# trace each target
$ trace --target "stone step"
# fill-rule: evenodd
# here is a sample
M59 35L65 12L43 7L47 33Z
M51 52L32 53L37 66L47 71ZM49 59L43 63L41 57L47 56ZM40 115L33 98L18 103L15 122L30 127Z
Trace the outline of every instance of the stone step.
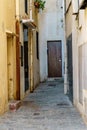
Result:
M13 100L9 101L9 110L12 112L18 111L17 110L21 105L21 101L19 100Z

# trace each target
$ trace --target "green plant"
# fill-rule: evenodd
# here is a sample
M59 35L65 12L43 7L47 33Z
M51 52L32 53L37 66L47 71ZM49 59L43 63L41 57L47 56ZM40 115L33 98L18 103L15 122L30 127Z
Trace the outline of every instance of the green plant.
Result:
M34 5L36 8L44 10L46 1L40 0L35 0L34 3Z

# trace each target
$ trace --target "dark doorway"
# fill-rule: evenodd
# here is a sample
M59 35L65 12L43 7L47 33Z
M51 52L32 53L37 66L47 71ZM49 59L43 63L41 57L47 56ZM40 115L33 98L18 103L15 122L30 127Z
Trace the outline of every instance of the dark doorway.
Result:
M62 50L61 52L62 48L61 41L49 41L47 42L47 46L48 50L47 48L48 56L48 77L52 77L50 78L55 77L61 77L62 75L62 52L61 54Z
M24 25L24 70L25 84L25 90L26 92L29 88L29 72L28 59L29 61L28 56L28 27L27 29Z
M73 73L72 60L72 35L70 35L67 39L67 62L68 76L69 88L68 95L71 101L73 101Z
M29 88L29 81L28 68L28 42L24 42L24 69L25 81L25 90L26 92Z

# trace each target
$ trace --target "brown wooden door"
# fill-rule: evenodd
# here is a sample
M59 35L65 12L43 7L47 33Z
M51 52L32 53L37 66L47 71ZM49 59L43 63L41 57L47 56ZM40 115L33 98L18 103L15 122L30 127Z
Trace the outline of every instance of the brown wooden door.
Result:
M47 44L48 49L47 53L48 51L48 77L61 77L62 75L62 60L61 45L61 41L49 41Z

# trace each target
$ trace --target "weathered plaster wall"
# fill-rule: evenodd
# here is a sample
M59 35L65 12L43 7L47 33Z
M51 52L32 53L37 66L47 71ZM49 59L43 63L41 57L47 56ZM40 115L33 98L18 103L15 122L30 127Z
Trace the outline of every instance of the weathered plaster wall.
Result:
M38 18L39 24L39 48L40 62L40 80L43 81L47 79L47 55L46 57L47 51L47 25L46 27L47 23L47 17L45 13L43 14L39 14L39 20Z
M20 13L19 14L20 16L24 16L25 14L25 2L26 1L22 0L21 1L19 0L19 11Z
M66 2L66 11L68 12L65 12L65 40L66 38L65 44L67 44L67 39L72 33L72 14L71 16L72 12L72 4L69 3L72 1L69 0L67 1ZM65 45L65 71L64 84L64 90L65 94L69 91L69 87L68 76L68 72L67 65L68 67L67 62L67 45ZM67 11L67 9L68 9L68 10Z
M32 30L28 28L28 33L29 31L28 36L28 57L29 65L28 63L29 71L29 90L33 89L31 90L33 91L35 87L36 87L39 82L39 61L36 56L36 31L34 30ZM33 19L35 24L36 24L37 28L36 28L38 32L38 23L37 14L37 10L33 7L35 6L31 6L33 5L33 0L29 0L28 3L28 18L29 18ZM21 99L25 96L26 92L25 94L25 89L24 82L25 84L24 71L24 66L25 65L21 66L20 71L20 82L21 80L20 84L21 90L20 88ZM20 20L24 15L25 17L25 8L24 4L25 4L24 0L22 0L18 2L17 0L17 5L19 4L19 9L17 6L16 12L16 13L19 17ZM24 46L23 31L23 25L21 22L20 27L20 41L22 46Z
M1 54L0 59L0 114L4 112L5 110L6 104L7 106L8 98L7 83L7 59L6 58L7 56L6 51L7 53L6 41L5 26L4 20L5 21L4 17L2 17L2 11L4 14L5 12L3 12L4 5L3 2L0 7L0 26L1 24L0 29L0 56Z
M66 22L65 30L66 32L66 39L72 32L72 4L71 4L67 13L66 14L66 20L65 18Z
M34 86L34 88L36 88L40 81L40 66L39 65L40 59L37 58L37 48L39 49L39 39L38 41L38 48L37 46L37 40L36 37L37 39L36 32L37 30L38 34L38 39L39 37L38 24L38 14L37 10L33 5L32 7L32 18L34 19L34 23L35 23L37 27L36 26L36 30L32 30L33 34L33 39L32 37L33 41L32 39L33 51L33 78L34 82L33 80ZM35 1L33 0L32 0L33 2ZM38 51L39 51L40 50L38 50ZM39 55L39 52L38 53Z
M39 70L40 72L39 67L39 59L37 59L37 50L36 37L36 31L34 31L33 34L33 44L32 42L33 46L33 66L34 76L33 74L34 82L34 88L36 88L40 81L40 74Z
M77 29L78 25L78 21L76 21L76 16L73 16L72 21L73 25L72 23L72 35L73 33L72 37L72 41L73 45L72 43L73 57L73 95L74 99L73 97L73 102L77 104L78 96L78 39L77 41L78 31Z
M87 84L87 35L86 37L87 31L87 8L83 10L79 10L79 12L75 12L79 14L77 16L76 14L72 15L73 13L72 11L78 10L77 9L77 1L75 2L74 0L74 6L72 2L71 7L69 7L67 12L66 15L66 39L71 32L72 32L72 39L73 45L72 43L73 59L73 95L74 99L73 97L74 104L78 109L82 115L85 119L86 122L87 120L86 121L87 118L87 86L86 88ZM75 10L72 10L73 9Z
M20 0L16 0L16 10L15 11L16 11L16 20L18 20L19 21L19 28L20 30L19 30L20 36L19 36L19 39L20 41L19 42L21 43L21 46L23 46L25 44L23 43L23 24L20 23L20 21L22 17L23 16L25 15L25 9L24 9L24 0L21 0L21 1ZM20 99L23 99L25 94L25 90L24 90L24 66L21 66L21 63L20 63ZM24 64L24 59L23 59L23 64ZM24 58L24 55L23 55ZM25 54L23 53L23 54ZM21 62L21 61L20 61Z
M65 0L66 4L65 3L66 7L66 11L67 11L72 0Z
M72 19L73 21L72 16L72 5L71 0L66 1L68 0L65 1L67 2L63 4L66 5L65 8L65 13L64 11L65 17L65 70L64 83L64 93L66 94L69 90L69 85L68 76L68 72L67 65L68 67L67 63L68 65L67 51L67 39L68 39L71 34L72 36Z
M47 41L50 40L62 40L62 60L63 58L62 63L62 76L64 72L64 58L63 54L64 50L63 49L64 39L63 34L64 36L63 27L63 4L61 0L49 0L49 1L47 0L46 3L46 7L42 14L39 13L39 20L38 18L39 24L39 30L40 36L39 34L40 39L39 37L40 47L40 80L43 81L47 79L48 75L47 59Z
M6 30L7 30L11 31L15 33L15 24L12 23L15 23L15 1L14 0L10 2L9 0L1 0L0 3L1 1L0 8L0 26L1 24L0 29L0 57L1 55L0 60L0 114L1 114L5 111L7 110L8 106L8 83L7 78L8 80L7 73L7 39ZM15 89L15 87L16 82L15 79L16 79L15 74L15 68L13 65L14 73L14 77L12 77L13 79L13 89ZM13 55L14 59L15 59L15 55L14 57L15 53L15 45L13 45ZM15 66L15 60L14 61L13 63ZM13 94L14 93L15 96L15 90L14 90ZM12 11L13 9L14 11Z
M87 59L87 38L86 36L87 32L86 25L87 27L86 21L87 23L87 9L83 10L81 10L79 11L79 15L78 19L73 22L73 25L75 25L75 28L73 28L74 32L73 34L74 36L73 41L73 45L74 49L73 47L74 60L73 58L74 64L74 72L73 72L75 76L74 79L73 84L74 82L74 103L77 107L83 116L85 115L87 118L87 107L86 109L87 101L87 86L86 88L87 82L86 83L87 75L87 61L86 63ZM80 85L81 87L82 85L82 89L80 89L82 92L82 105L80 102L79 96L80 98L81 96L79 92ZM80 58L79 56L79 52L81 48L82 52L81 54L80 52ZM77 23L76 25L74 24ZM79 77L81 76L82 78Z

